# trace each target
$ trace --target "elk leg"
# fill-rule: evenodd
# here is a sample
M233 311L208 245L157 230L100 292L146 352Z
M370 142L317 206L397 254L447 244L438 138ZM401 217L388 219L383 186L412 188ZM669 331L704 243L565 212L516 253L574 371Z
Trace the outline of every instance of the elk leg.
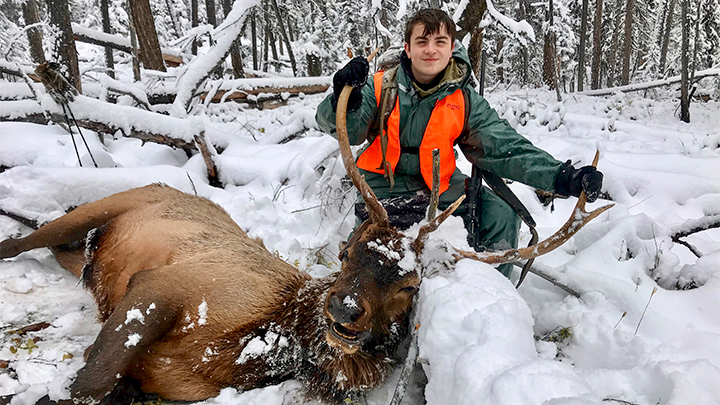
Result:
M74 210L44 225L26 237L18 239L8 239L0 242L0 259L13 257L23 252L42 247L56 246L84 239L87 232L130 210L156 202L161 193L172 193L169 189L158 185L151 185L118 193L88 204L79 206Z
M85 366L78 372L77 377L70 389L73 399L100 401L112 392L131 364L155 342L173 327L180 309L178 300L163 295L162 289L152 279L153 270L147 270L135 274L128 284L127 292L103 326L89 353ZM142 323L140 318L138 314L142 314Z

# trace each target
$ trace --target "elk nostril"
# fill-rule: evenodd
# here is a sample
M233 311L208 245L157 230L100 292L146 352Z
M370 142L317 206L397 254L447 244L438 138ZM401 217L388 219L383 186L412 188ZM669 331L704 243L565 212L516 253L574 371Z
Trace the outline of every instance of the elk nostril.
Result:
M356 306L356 307L348 309L349 317L351 322L353 323L357 321L357 320L361 318L365 311L363 307L360 307Z
M334 320L342 324L355 323L365 314L365 308L361 305L359 305L355 299L348 295L344 296L342 299L337 295L333 295L329 298L328 307L328 312L335 318Z

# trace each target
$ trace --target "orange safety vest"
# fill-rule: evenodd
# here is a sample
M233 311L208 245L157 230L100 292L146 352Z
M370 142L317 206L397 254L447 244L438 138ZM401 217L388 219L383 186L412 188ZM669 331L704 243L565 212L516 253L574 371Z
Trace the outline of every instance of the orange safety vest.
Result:
M449 181L456 168L454 149L455 140L461 135L464 126L465 112L465 102L461 88L442 99L437 101L426 127L419 149L419 154L421 173L428 188L432 189L432 152L435 148L440 150L440 195L449 188ZM387 120L387 141L386 158L394 174L401 153L399 120L400 122L399 100L396 100L395 105ZM357 160L357 167L370 172L384 174L382 149L380 136L376 136L370 146L364 150ZM378 106L380 109L383 70L374 75L375 94Z

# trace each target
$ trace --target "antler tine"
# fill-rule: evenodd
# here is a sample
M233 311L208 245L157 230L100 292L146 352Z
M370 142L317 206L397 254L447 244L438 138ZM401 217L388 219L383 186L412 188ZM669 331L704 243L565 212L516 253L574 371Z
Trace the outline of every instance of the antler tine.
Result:
M465 195L461 195L456 201L431 221L420 228L417 238L413 241L412 246L413 250L418 254L422 251L425 242L429 234L438 228L459 206L465 200Z
M336 126L337 136L344 165L349 176L353 183L360 193L366 204L367 211L372 222L382 227L390 227L388 215L385 209L379 202L376 196L357 168L350 146L347 131L347 105L349 97L353 87L349 85L345 85L338 99L336 113ZM369 62L378 53L379 47L368 58Z
M498 252L484 253L469 252L456 249L456 259L468 258L491 264L499 264L529 259L541 256L554 250L566 242L573 236L583 227L592 220L615 205L609 204L590 212L585 211L585 206L587 198L584 192L582 192L570 217L560 230L548 238L534 245L525 248L517 249L512 249ZM599 156L599 151L597 151L592 166L596 167Z

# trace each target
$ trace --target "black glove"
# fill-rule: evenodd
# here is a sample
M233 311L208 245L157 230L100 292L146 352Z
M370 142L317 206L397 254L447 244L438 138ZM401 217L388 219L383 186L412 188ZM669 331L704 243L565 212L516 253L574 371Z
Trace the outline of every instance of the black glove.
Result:
M561 195L579 197L582 191L586 192L588 202L594 202L598 197L601 190L603 178L603 174L592 166L585 166L579 169L573 167L568 159L563 166L555 181L555 192Z
M333 86L334 94L332 100L333 109L336 109L339 97L345 85L351 85L353 88L348 101L348 112L356 110L360 107L362 100L362 96L361 89L366 83L369 70L369 63L365 57L356 57L351 60L333 76Z

